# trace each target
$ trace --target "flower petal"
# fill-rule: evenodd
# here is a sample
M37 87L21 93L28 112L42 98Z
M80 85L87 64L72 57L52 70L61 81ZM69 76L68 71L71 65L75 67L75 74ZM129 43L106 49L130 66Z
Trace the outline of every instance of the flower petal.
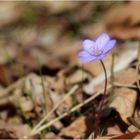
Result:
M83 46L84 50L91 54L92 54L94 49L95 43L94 41L86 39L86 40L83 41Z
M107 43L110 39L110 37L105 33L103 33L96 39L96 43L100 51L101 50L103 49L103 48Z
M90 55L88 52L84 51L80 52L78 55L80 58L81 59L85 62L89 62L95 60L96 60L97 57L95 56Z
M114 46L115 48L116 40L110 40L105 46L103 49L103 54L105 54L109 52Z

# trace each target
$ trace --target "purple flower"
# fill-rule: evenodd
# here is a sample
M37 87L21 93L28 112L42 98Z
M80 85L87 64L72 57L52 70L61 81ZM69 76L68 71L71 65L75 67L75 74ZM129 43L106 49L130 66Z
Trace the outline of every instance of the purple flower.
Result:
M95 60L100 60L106 56L109 51L111 51L111 49L115 46L116 42L116 40L111 40L109 36L105 33L103 33L95 40L97 41L94 41L87 39L83 41L83 48L84 50L79 53L79 57L85 62L89 62Z

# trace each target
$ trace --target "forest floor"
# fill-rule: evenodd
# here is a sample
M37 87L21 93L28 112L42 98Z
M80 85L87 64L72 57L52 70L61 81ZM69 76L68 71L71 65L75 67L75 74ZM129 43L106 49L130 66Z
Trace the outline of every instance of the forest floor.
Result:
M95 125L97 120L96 115L99 110L99 105L103 97L104 83L104 75L102 67L99 61L82 64L78 57L78 53L82 48L82 41L87 38L95 40L99 34L105 32L117 40L117 46L103 59L107 72L108 78L107 91L107 95L101 116L97 138L98 139L140 139L140 83L139 85L140 64L140 2L134 2L112 1L108 2L103 1L95 2L64 1L58 2L54 1L30 2L3 2L0 2L0 139L60 139L92 139L95 133Z

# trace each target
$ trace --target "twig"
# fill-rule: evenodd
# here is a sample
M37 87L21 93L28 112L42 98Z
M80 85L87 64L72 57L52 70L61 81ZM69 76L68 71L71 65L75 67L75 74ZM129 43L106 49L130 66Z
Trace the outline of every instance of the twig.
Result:
M64 100L69 96L76 92L76 91L79 87L80 86L76 85L72 87L70 91L66 94L62 100L60 100L60 102L55 106L54 107L41 121L34 127L31 133L33 133L34 131L38 131L37 130L40 126L41 125L47 120L50 115L52 115L52 114Z
M119 83L115 82L114 83L115 88L116 87L120 87L133 88L137 89L138 87L136 85L124 84Z
M102 89L101 91L96 93L81 103L72 108L68 111L64 113L60 116L52 120L46 124L42 126L36 131L33 132L32 130L31 135L32 136L34 135L37 134L43 130L47 128L53 124L57 121L58 121L66 116L80 108L90 102L98 96L104 91ZM108 87L107 85L107 89L111 88L111 85L109 85Z

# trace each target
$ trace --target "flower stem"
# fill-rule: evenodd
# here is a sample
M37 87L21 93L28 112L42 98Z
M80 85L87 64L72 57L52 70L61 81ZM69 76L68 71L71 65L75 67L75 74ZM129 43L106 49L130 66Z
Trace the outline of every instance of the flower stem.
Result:
M102 113L105 100L107 88L107 74L105 66L102 60L100 60L100 62L103 68L105 76L105 83L103 97L100 103L99 110L99 111L96 116L95 130L94 134L94 138L98 137L97 136L99 131L99 127L101 115Z

